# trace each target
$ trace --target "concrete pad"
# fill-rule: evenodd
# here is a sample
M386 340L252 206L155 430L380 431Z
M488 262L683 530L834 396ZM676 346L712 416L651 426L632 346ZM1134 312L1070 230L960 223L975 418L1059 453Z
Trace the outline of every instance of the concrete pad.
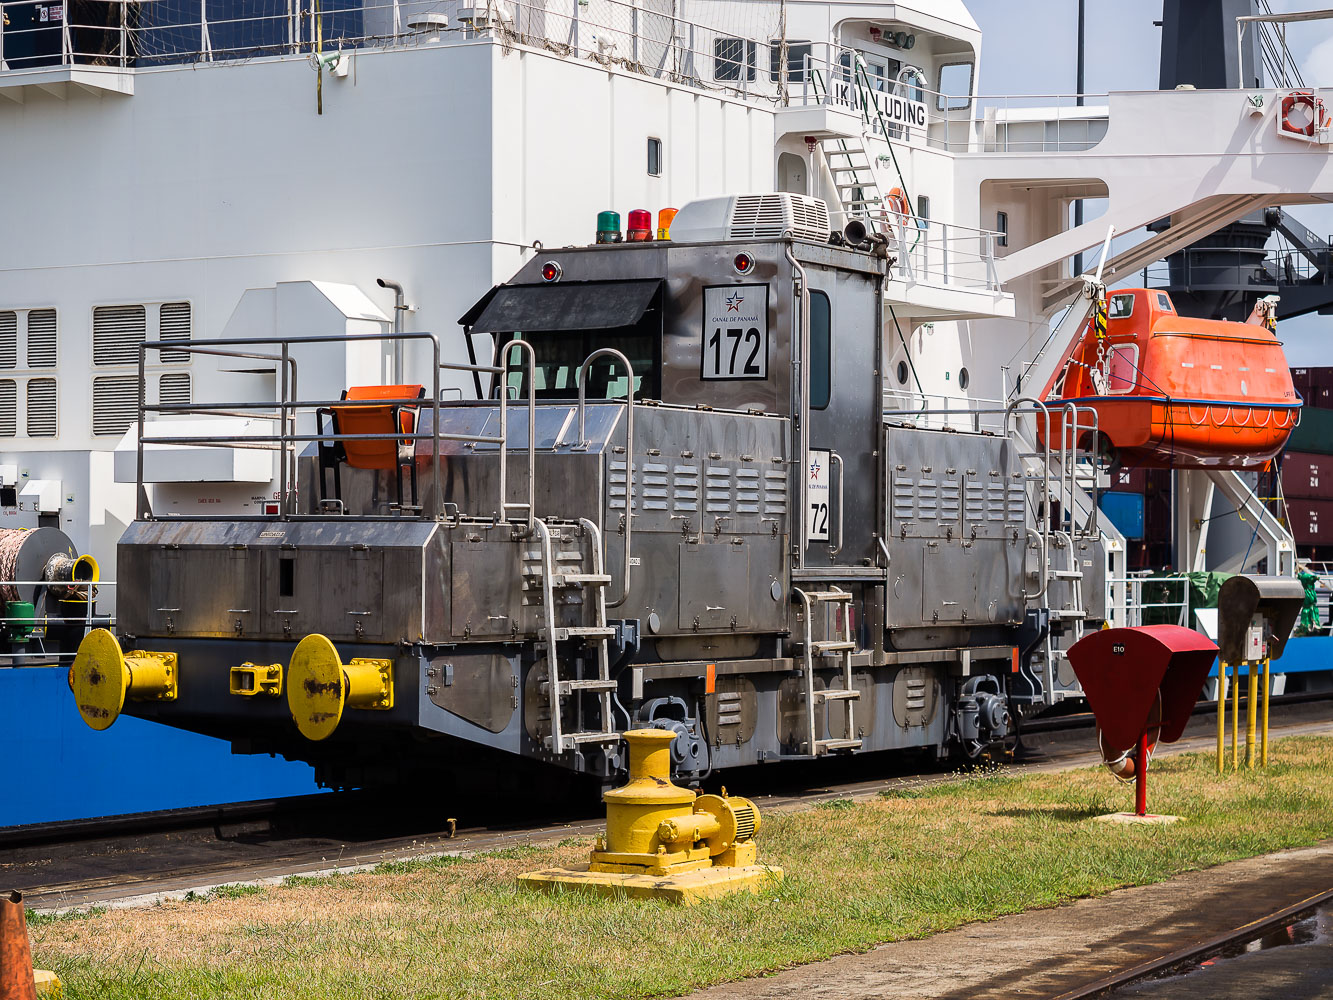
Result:
M863 954L849 954L779 972L773 976L722 984L689 996L694 1000L922 1000L1013 1000L1024 997L1056 997L1091 985L1107 976L1171 954L1304 901L1333 886L1333 843L1332 839L1317 846L1248 859L1184 874L1168 881L965 926L926 938L888 943Z
M558 887L574 891L590 892L605 896L625 895L642 898L658 898L686 905L691 905L739 891L759 892L764 886L782 880L782 869L759 865L742 867L728 867L716 866L667 876L589 871L586 865L572 869L556 868L524 874L517 878L520 886L539 891L553 891Z
M1093 818L1095 821L1123 825L1168 825L1181 821L1182 817L1173 815L1159 814L1148 814L1141 816L1135 813L1125 812L1102 814Z

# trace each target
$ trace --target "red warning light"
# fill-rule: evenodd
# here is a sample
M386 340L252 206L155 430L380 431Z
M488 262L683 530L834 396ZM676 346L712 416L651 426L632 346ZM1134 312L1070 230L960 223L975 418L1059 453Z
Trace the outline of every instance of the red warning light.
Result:
M653 237L652 218L651 213L642 209L637 209L629 212L626 236L627 241L634 242L651 241Z
M733 262L734 269L738 274L745 275L749 274L753 271L755 264L754 258L749 253L741 252L736 255Z
M541 272L542 281L551 282L557 281L562 277L563 271L558 262L554 261L547 261L542 265Z

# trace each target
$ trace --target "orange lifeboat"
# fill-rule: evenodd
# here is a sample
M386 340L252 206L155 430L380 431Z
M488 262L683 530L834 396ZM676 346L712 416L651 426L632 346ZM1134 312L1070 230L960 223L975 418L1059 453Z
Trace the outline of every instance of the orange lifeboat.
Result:
M1064 429L1065 414L1057 404L1069 402L1097 411L1099 440L1091 442L1090 415L1084 413L1078 417L1079 447L1095 446L1106 456L1125 465L1146 467L1242 469L1260 466L1280 452L1298 421L1301 401L1296 393L1280 342L1271 328L1271 309L1258 308L1246 323L1198 319L1178 315L1167 292L1149 289L1126 289L1109 294L1104 352L1097 336L1095 315L1041 396L1050 408L1049 436L1052 449L1071 446L1074 428ZM1044 418L1038 417L1038 434L1044 444L1048 433Z

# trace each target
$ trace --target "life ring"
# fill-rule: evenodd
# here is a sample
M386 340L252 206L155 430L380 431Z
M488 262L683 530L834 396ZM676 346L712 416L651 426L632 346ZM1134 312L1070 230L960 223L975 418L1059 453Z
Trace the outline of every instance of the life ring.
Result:
M909 215L909 208L907 200L901 188L895 187L888 192L885 201L888 210L900 216L905 217Z
M1280 108L1280 122L1282 130L1290 134L1314 138L1318 126L1321 104L1310 91L1293 91L1283 99Z

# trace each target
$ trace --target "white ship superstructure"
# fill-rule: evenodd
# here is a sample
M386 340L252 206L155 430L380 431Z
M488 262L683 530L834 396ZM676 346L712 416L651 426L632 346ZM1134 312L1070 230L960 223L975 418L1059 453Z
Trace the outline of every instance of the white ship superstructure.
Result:
M1333 189L1327 145L1279 136L1274 123L1284 90L1115 94L1105 107L1014 108L978 96L979 29L963 3L621 2L617 0L283 6L266 15L171 3L127 5L88 0L73 5L7 2L0 61L0 187L5 193L0 290L0 525L59 524L110 568L116 540L134 513L132 455L115 472L112 453L136 419L138 344L145 340L411 330L436 332L459 359L466 353L456 320L481 290L510 276L535 249L590 242L598 211L675 206L715 195L778 190L814 195L828 202L836 228L855 218L886 234L895 260L885 332L903 407L934 399L1009 399L1040 352L1052 315L1081 289L1069 257L1100 244L1110 223L1120 232L1170 216L1172 229L1109 263L1108 281L1257 206L1311 200ZM145 467L155 509L260 513L277 499L267 459L208 463L159 455ZM273 365L162 352L147 354L148 404L275 398ZM393 349L359 342L306 359L304 395L395 378ZM1071 200L1109 196L1106 216L1070 231ZM443 389L448 399L475 395L473 380L456 375Z

